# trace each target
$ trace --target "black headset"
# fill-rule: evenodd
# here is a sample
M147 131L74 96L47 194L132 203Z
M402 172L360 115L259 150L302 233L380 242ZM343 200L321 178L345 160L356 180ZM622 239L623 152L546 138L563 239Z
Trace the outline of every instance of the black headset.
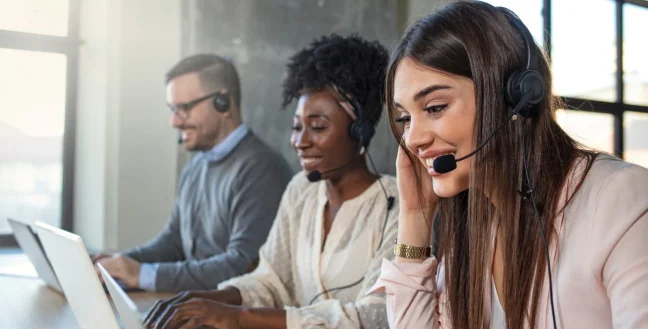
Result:
M218 93L214 95L213 101L213 105L216 111L220 113L222 113L227 112L230 108L231 103L230 101L230 97L228 93Z
M526 67L523 69L519 69L511 73L506 80L505 93L507 104L512 108L520 107L518 113L524 117L529 117L535 105L539 104L545 95L544 80L541 74L537 71L538 65L538 56L531 33L516 15L510 10L501 6L499 9L505 11L505 15L509 18L509 22L513 25L520 34L523 40L526 57Z
M356 99L347 95L344 91L339 92L345 100L352 106L353 110L357 117L357 119L351 124L349 129L349 133L352 139L359 144L359 149L368 147L371 140L375 134L375 129L374 125L366 116L366 114Z

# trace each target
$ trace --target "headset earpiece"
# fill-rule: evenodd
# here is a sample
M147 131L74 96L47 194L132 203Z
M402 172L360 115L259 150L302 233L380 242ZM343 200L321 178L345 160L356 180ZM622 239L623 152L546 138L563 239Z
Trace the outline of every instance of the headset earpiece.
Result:
M365 114L360 105L355 99L348 97L345 94L343 97L349 102L355 112L357 116L357 120L352 123L349 129L349 133L352 139L359 144L359 148L367 148L371 140L375 134L375 128L372 122L365 118Z
M350 129L350 134L352 139L358 143L361 148L366 148L371 140L375 133L375 128L371 122L359 119L351 124Z
M226 112L230 109L231 101L230 103L230 98L228 93L222 93L215 95L213 99L213 105L217 112L222 113Z
M533 107L541 102L544 96L544 80L538 72L533 70L518 70L513 72L507 80L506 89L506 101L511 108L516 108L522 100L524 94L531 93L530 97L522 107L519 114L525 117L529 116Z
M539 104L545 96L545 84L542 75L537 71L538 65L538 56L532 35L526 27L513 12L505 8L500 8L507 12L504 14L511 17L510 22L522 37L526 59L526 65L524 69L517 70L511 73L507 78L505 86L505 97L508 104L511 108L522 106L519 114L525 117L530 116L535 105ZM525 104L519 104L524 99L528 99Z

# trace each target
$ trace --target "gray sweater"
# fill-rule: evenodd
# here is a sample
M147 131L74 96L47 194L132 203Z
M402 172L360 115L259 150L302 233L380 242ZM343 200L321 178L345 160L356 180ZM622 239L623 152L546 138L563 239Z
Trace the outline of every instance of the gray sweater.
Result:
M215 289L220 282L244 273L258 255L259 248L265 241L274 219L284 190L292 176L291 169L281 155L271 149L250 131L231 152L222 159L213 161L203 154L194 157L181 173L175 204L169 221L161 233L149 243L124 253L142 263L156 263L155 291L171 291Z

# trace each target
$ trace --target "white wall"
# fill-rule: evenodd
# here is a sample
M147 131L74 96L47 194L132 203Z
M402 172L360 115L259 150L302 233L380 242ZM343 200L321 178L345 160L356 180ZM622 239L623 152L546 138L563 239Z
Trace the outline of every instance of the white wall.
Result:
M158 233L167 220L173 203L177 173L178 146L174 143L176 134L169 126L169 116L165 104L163 75L181 57L181 0L137 0L81 0L81 38L83 43L80 49L79 66L74 205L74 230L83 237L88 249L125 249L143 243Z

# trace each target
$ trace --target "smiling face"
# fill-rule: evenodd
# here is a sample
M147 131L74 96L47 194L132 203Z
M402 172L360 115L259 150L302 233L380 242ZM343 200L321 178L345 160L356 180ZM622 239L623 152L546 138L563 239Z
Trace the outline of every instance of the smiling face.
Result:
M472 158L458 162L455 170L442 174L436 173L432 166L433 160L440 155L452 153L458 158L469 153L474 149L473 140L473 130L476 111L474 85L471 79L434 70L419 64L408 58L404 58L397 66L394 78L394 108L398 112L396 122L402 126L404 141L410 152L415 155L427 169L432 178L435 193L442 197L451 197L469 188L469 174Z
M223 138L221 129L224 119L230 113L219 113L214 108L212 98L208 98L192 107L188 112L186 118L182 118L179 114L173 113L171 117L171 124L173 128L180 130L182 134L183 145L187 151L205 151L211 149ZM173 79L167 84L166 93L167 103L176 106L180 104L188 103L209 94L213 90L204 90L201 84L200 79L197 73L189 73L177 77Z
M341 106L336 98L328 91L318 91L301 94L293 121L293 131L291 135L291 144L299 157L302 168L309 173L316 170L321 172L346 165L355 155L357 144L350 137L349 130L352 120ZM330 175L341 174L339 170ZM325 174L322 178L330 178Z

